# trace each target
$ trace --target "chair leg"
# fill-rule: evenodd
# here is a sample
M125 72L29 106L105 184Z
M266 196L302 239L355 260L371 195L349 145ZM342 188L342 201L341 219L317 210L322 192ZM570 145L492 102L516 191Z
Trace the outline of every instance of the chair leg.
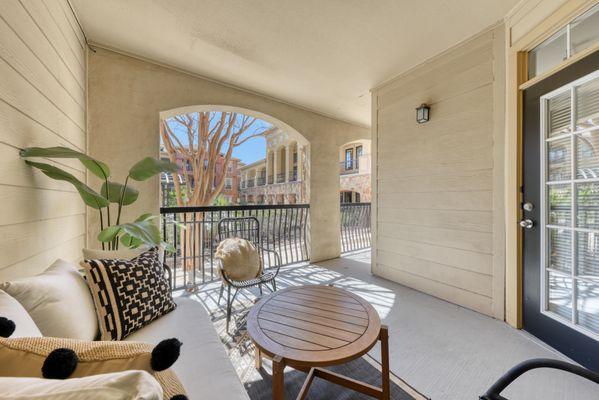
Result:
M223 281L223 283L221 284L219 296L217 304L220 305L221 300L223 296L224 286L225 286Z
M229 284L227 287L227 311L226 328L228 332L229 326L231 315L231 288Z
M276 284L276 279L273 279L272 284L273 288L273 292L276 292L277 291Z
M261 297L263 294L262 284L257 285L259 286L259 291Z

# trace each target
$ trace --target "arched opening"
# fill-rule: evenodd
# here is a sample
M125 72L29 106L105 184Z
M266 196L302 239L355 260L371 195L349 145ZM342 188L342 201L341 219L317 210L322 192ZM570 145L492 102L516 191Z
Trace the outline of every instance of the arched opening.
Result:
M219 224L223 219L255 217L258 221L260 242L279 253L283 264L309 260L307 230L309 206L309 143L301 134L283 122L263 114L240 108L221 106L194 106L160 112L160 143L161 157L177 164L180 168L177 173L164 175L161 181L161 212L165 218L164 232L168 242L173 244L177 251L166 260L173 270L173 286L192 288L199 284L218 278L214 263L214 253L220 240ZM274 263L274 258L267 260L267 265ZM241 237L248 232L238 232Z
M339 163L340 189L339 193L340 209L341 249L342 253L369 248L370 244L371 186L371 141L366 139L349 142L339 147Z

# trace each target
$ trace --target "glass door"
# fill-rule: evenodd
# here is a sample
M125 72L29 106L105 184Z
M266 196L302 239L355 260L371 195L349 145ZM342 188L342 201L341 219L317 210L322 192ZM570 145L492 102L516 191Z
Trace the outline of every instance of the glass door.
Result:
M599 371L599 50L527 88L523 94L523 134L522 219L519 223L522 227L523 317L523 329L586 367Z
M542 186L541 241L542 250L541 263L543 267L541 275L541 312L554 319L595 339L599 339L599 70L545 95L540 98L542 143L541 158L545 165L541 169L544 173Z

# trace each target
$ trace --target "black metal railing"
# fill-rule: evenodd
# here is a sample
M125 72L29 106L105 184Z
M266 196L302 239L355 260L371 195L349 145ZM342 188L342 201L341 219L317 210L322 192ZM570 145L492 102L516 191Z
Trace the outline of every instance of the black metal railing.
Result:
M174 247L176 251L165 256L165 262L171 269L171 286L174 290L191 287L218 279L217 271L214 262L214 254L218 244L217 225L222 218L229 218L255 216L260 222L260 238L262 247L278 251L284 265L305 261L309 259L307 232L309 213L309 204L295 204L293 205L259 205L203 207L164 207L159 210L162 216L162 232L165 240Z
M284 183L285 181L285 175L287 174L283 173L278 173L277 176L277 183Z
M340 225L341 233L341 245L342 253L359 250L366 249L371 246L371 203L341 203Z
M257 180L257 186L262 186L266 184L266 178L264 177L259 177Z

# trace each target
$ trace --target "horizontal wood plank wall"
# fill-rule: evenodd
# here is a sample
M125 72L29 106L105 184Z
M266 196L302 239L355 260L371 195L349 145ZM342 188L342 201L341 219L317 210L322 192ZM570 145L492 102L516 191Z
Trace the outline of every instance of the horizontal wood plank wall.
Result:
M373 91L376 127L376 194L377 210L374 273L397 282L488 315L503 318L503 232L498 236L496 212L503 207L495 190L503 184L497 172L502 170L502 163L495 163L493 158L502 157L502 144L496 142L503 134L503 126L494 110L502 97L497 94L503 90L503 69L496 66L503 61L503 27L493 27L472 39L386 83ZM422 103L431 104L431 121L420 126L415 120L415 108Z
M33 274L42 271L58 258L74 261L78 260L85 242L85 209L76 191L68 184L54 181L26 166L19 156L19 149L31 146L66 146L86 152L86 49L84 37L66 0L2 0L0 7L0 255L0 281ZM82 180L86 179L84 170L78 162L66 160L57 164Z

